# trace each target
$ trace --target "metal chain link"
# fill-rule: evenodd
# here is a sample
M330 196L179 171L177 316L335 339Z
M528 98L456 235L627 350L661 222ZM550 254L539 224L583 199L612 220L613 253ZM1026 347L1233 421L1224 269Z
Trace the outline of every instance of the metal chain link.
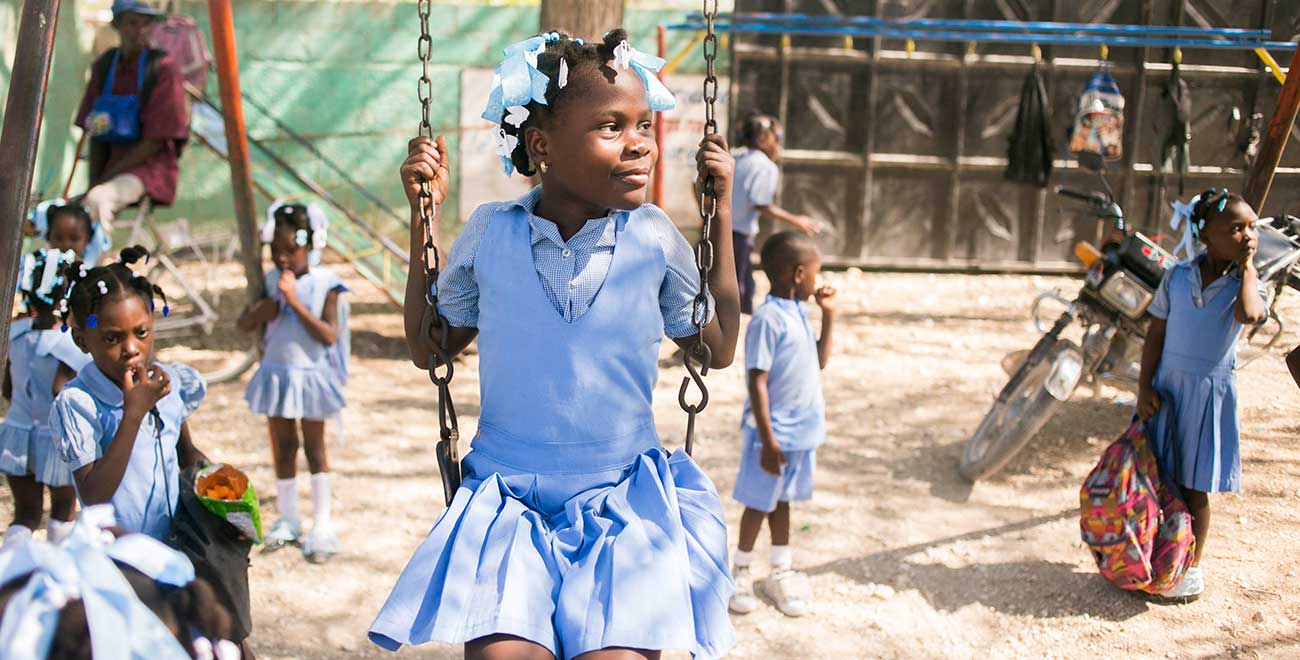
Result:
M717 209L717 196L711 176L703 184L699 206L702 222L701 234L694 251L699 277L699 290L692 303L692 319L697 331L691 349L684 354L683 361L688 373L679 390L679 404L688 416L684 450L689 455L693 450L696 415L708 406L709 392L704 379L710 368L711 350L704 340L704 328L709 318L709 276L714 260L714 252L710 237L711 228ZM706 25L706 34L703 44L706 73L703 88L705 107L705 136L717 133L718 128L715 113L718 85L715 69L718 42L714 22L718 12L716 0L703 0L703 14ZM693 381L699 392L699 401L690 404L687 397L689 386Z
M458 451L459 429L454 405L450 391L450 384L454 374L454 366L446 351L449 329L448 321L438 310L437 285L440 272L440 258L435 242L437 208L433 200L432 181L422 181L419 194L420 204L420 218L424 229L425 273L425 301L431 313L424 315L422 332L430 341L429 377L437 390L440 435L436 451L446 501L449 505L461 481L461 475ZM421 31L417 45L417 53L422 65L422 71L417 87L421 110L419 136L434 139L430 118L432 99L432 83L429 73L433 42L429 30L431 0L418 0L417 7ZM439 367L444 368L444 374L439 374Z

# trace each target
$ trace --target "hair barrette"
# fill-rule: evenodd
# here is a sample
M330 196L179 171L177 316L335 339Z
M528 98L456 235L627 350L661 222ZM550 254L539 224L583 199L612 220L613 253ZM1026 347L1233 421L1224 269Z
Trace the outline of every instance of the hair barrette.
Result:
M97 328L98 324L97 316L94 314L89 314L86 320L87 327L92 328Z

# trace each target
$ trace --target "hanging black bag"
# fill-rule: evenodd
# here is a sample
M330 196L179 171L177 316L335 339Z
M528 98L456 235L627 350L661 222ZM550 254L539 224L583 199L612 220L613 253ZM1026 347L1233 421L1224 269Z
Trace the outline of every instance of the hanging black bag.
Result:
M1190 139L1191 100L1188 84L1181 77L1179 62L1176 56L1169 78L1162 84L1160 98L1154 118L1155 144L1157 152L1153 160L1158 179L1158 185L1162 193L1166 186L1165 176L1169 173L1176 173L1178 177L1178 196L1184 195L1184 182L1189 170L1188 150Z
M1004 176L1009 180L1045 187L1049 181L1053 167L1053 135L1050 125L1050 108L1044 84L1036 63L1023 82L1018 112L1014 128L1009 137L1008 152L1008 165Z
M251 611L248 581L249 556L252 544L237 528L205 508L194 492L198 466L193 466L182 471L179 479L180 489L177 507L166 543L189 557L194 566L196 574L211 584L219 601L230 612L232 620L231 641L238 643L247 638L252 629Z

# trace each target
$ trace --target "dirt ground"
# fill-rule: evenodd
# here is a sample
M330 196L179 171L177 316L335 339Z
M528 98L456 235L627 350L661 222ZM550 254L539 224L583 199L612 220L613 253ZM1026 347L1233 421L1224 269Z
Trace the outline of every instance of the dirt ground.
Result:
M1081 388L1038 439L999 476L972 486L955 471L961 448L1006 377L999 364L1011 352L1028 348L1037 337L1027 313L1036 292L1058 288L1070 296L1079 284L1066 278L862 273L852 271L825 275L841 292L835 353L824 377L830 437L819 452L816 498L793 509L795 566L809 574L816 595L811 616L786 619L768 603L750 615L733 617L737 638L732 658L1300 658L1300 593L1294 587L1300 565L1294 550L1300 539L1300 399L1276 350L1240 372L1245 492L1214 498L1214 523L1205 561L1209 590L1199 602L1183 606L1156 606L1109 586L1098 574L1078 535L1078 485L1102 450L1126 425L1133 397L1120 390ZM307 564L295 549L254 554L251 574L256 648L264 659L388 657L365 640L366 629L406 560L444 508L433 453L436 430L433 388L405 358L400 318L372 287L355 280L352 319L354 356L344 447L331 440L331 462L336 473L334 516L347 548L327 566ZM244 381L216 385L192 422L197 444L212 456L248 470L262 496L264 517L274 519L274 488L265 423L249 414L242 399ZM703 417L696 457L722 494L733 531L742 508L728 498L738 461L738 422L744 391L740 368L711 374L712 402ZM684 369L666 365L659 381L656 406L666 445L679 446L686 422L675 397ZM454 389L465 439L474 435L477 392L475 359L458 368ZM402 657L460 658L460 648L435 645L401 651ZM756 575L767 574L765 537L759 543ZM1293 293L1284 315L1300 320L1300 296ZM305 516L310 511L306 478L299 479ZM0 518L10 515L8 492L0 496ZM1293 330L1282 344L1298 343Z

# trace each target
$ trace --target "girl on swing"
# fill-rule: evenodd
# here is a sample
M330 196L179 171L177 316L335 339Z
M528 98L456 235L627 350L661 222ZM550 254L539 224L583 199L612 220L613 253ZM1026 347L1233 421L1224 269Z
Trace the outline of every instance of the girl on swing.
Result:
M473 450L463 459L463 481L452 502L410 560L370 630L370 639L385 649L433 641L465 644L466 658L658 658L662 649L687 649L699 658L718 658L734 641L726 609L733 587L727 566L727 535L715 487L688 455L661 447L651 408L660 342L665 334L686 348L696 334L691 304L699 283L692 249L661 209L643 202L658 153L652 130L653 111L671 109L672 95L653 75L664 62L630 48L624 30L613 30L598 45L550 32L507 48L484 117L496 123L505 172L540 173L541 185L517 200L480 205L453 246L438 284L438 310L424 305L426 279L417 263L407 276L406 336L416 366L428 369L429 341L419 330L426 314L442 313L451 325L444 348L453 356L478 337L482 408ZM697 156L699 178L712 177L718 201L711 232L715 262L708 278L716 297L702 335L717 369L732 362L738 333L739 299L732 259L730 205L733 162L721 135L704 138ZM450 168L444 141L412 140L400 174L412 211L411 254L424 254L419 187L429 181L435 205L446 199Z

